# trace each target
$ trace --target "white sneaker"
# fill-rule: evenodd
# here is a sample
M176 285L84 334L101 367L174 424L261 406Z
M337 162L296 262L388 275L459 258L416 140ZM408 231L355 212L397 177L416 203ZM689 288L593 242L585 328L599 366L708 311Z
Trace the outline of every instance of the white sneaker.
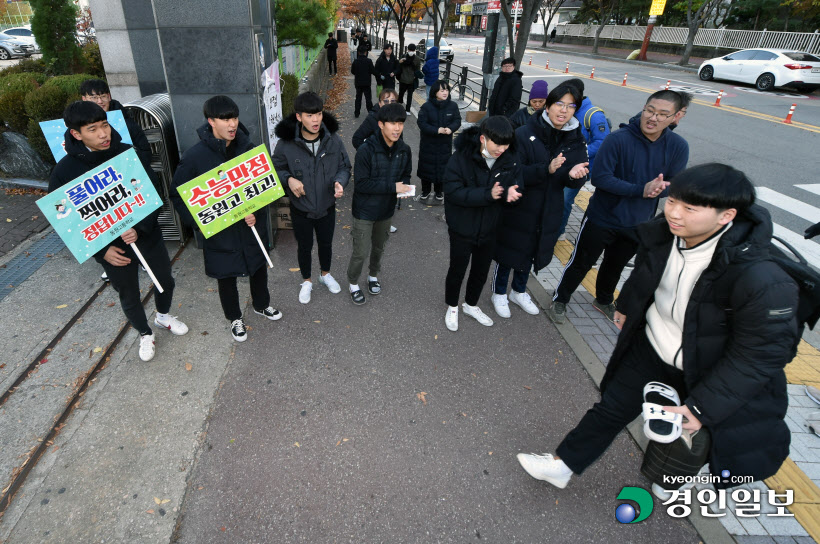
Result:
M448 309L445 315L445 325L449 330L454 332L458 330L458 307L452 307L448 306Z
M341 292L341 288L337 281L329 273L325 275L320 275L319 279L319 283L325 285L331 293L336 294ZM308 302L309 300L309 292L308 295ZM301 293L300 295L300 301L301 299Z
M506 294L495 294L495 292L492 296L492 301L495 311L499 317L505 318L509 318L511 315L509 308L508 299Z
M168 330L175 335L184 335L189 331L188 327L175 316L168 315L166 319L162 321L156 316L154 322L155 326Z
M483 312L478 306L471 306L466 303L463 303L462 308L464 313L474 318L481 324L485 326L492 326L493 322L491 318L485 314Z
M231 333L234 340L238 342L244 342L247 338L246 327L242 318L240 318L231 322Z
M525 292L523 293L518 293L514 291L511 291L509 297L509 301L517 305L527 313L531 315L538 315L540 311L538 307L533 303L529 294Z
M154 357L155 353L155 344L154 337L153 333L146 335L141 335L140 339L139 354L140 359L145 362L149 361Z
M566 465L562 460L554 458L552 454L545 454L541 455L533 453L532 454L518 453L517 458L522 467L529 475L536 479L548 482L561 489L566 487L572 475L572 471Z
M398 228L392 225L391 224L389 231L391 234L397 232Z
M309 303L311 299L312 283L313 282L305 281L301 284L301 288L299 294L299 303L305 304Z
M106 272L105 271L101 274L100 279L104 282L108 282L110 281L108 276Z

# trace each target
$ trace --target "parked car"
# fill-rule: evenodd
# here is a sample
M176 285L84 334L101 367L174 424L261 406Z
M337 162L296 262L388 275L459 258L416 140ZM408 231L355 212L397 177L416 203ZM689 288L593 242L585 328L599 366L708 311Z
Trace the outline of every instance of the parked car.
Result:
M727 55L707 60L702 63L698 72L701 80L708 81L714 78L753 84L761 91L768 91L778 87L788 86L798 90L810 92L820 88L820 57L810 53L791 50L758 48L737 51Z
M34 46L25 43L15 38L11 38L0 36L0 60L7 60L15 58L28 57L32 55L34 51Z
M0 31L0 38L6 37L18 40L34 46L34 53L42 53L31 30L30 26L22 26L20 27L16 27L10 28Z
M443 37L439 42L439 58L446 61L452 62L454 58L454 53L452 48ZM426 49L435 45L433 38L421 39L417 46L420 51L426 54Z

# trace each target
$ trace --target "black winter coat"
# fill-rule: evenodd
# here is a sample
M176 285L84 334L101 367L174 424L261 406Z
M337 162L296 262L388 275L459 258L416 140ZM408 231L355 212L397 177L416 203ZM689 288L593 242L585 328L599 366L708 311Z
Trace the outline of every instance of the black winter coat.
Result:
M337 60L337 54L338 44L337 40L333 38L330 38L325 41L324 47L327 51L327 60Z
M370 136L380 133L380 129L378 125L378 111L380 110L380 106L377 102L355 132L352 138L352 142L354 149L358 149ZM403 140L404 133L399 138Z
M508 188L518 185L519 191L523 193L520 167L515 142L498 158L490 169L481 153L480 128L476 125L464 130L455 140L455 152L448 162L444 179L445 205L445 216L450 232L470 240L475 243L481 243L496 237L496 230L503 208L506 204ZM494 200L491 195L491 189L497 181L505 188L500 199Z
M358 56L351 65L351 74L355 75L354 82L355 87L369 87L372 82L372 76L374 76L376 72L372 60L364 56Z
M267 265L265 257L251 229L243 219L205 240L203 250L206 275L216 279L247 276L255 273L258 269ZM225 141L214 137L211 127L207 122L197 130L200 141L183 154L173 178L173 186L177 187L215 168L226 161L250 150L255 147L250 140L248 130L240 123L234 140L231 144L230 156ZM184 223L196 229L194 220L178 192L172 191L171 198L177 211ZM254 213L256 220L256 229L265 246L268 247L268 215L265 208Z
M494 85L488 104L488 115L503 115L509 118L521 107L521 98L523 90L522 80L523 72L516 70L512 72L501 72Z
M514 129L516 129L527 124L527 122L534 112L535 111L530 111L530 106L525 106L514 113L509 119Z
M339 182L343 188L347 186L350 178L351 164L343 143L337 134L338 122L330 112L324 111L322 125L319 132L320 143L316 156L307 146L300 133L301 129L294 112L275 125L275 133L279 139L273 154L272 160L280 181L289 197L291 206L307 214L309 218L318 219L324 217L335 204L335 183ZM289 177L294 177L304 184L305 194L298 198L293 195L288 183Z
M444 102L433 97L423 104L419 111L417 121L420 132L420 139L417 176L422 179L431 182L438 182L443 181L448 161L452 153L452 147L453 135L438 134L439 128L449 128L453 134L461 127L461 115L457 104L448 98Z
M718 475L725 469L736 475L750 475L757 479L764 479L776 473L789 453L790 431L784 420L788 405L787 384L783 368L795 357L799 336L795 317L798 297L798 287L783 270L768 259L773 226L767 209L755 205L736 219L718 242L712 260L696 282L686 309L682 341L683 369L688 395L683 401L712 435L709 463L712 473ZM662 215L636 227L640 243L635 268L618 297L618 310L627 316L601 386L601 393L623 361L624 353L637 334L645 334L646 312L654 300L654 294L662 278L674 239Z
M517 270L528 270L533 266L536 272L550 263L559 233L564 201L563 192L564 187L577 188L582 187L587 178L571 179L569 173L573 166L588 161L586 144L577 120L573 118L562 130L556 130L543 119L542 109L531 117L526 125L516 130L516 137L525 193L516 206L505 210L499 228L495 259L499 263ZM549 174L549 164L561 152L567 161L553 174Z
M388 148L380 132L364 142L357 151L355 158L354 173L354 190L352 206L352 213L355 219L374 221L386 220L393 216L397 201L396 183L401 182L409 185L411 176L412 154L410 147L401 139Z
M90 151L83 143L72 136L69 129L65 133L65 150L67 155L60 160L52 171L49 182L48 191L52 192L74 180L131 148L131 145L123 143L120 134L112 127L111 132L111 141L109 149L105 151ZM143 219L133 227L138 235L137 243L138 248L151 248L154 244L162 242L162 234L157 223L157 219L161 210L159 209ZM97 262L102 262L109 247L113 245L126 251L126 256L132 259L136 258L129 246L122 241L121 237L117 237L114 241L103 248L93 256ZM140 160L158 194L162 194L158 187L157 181L150 167L150 160L145 160L144 155L137 153Z
M398 74L399 65L397 57L391 54L390 58L387 58L384 52L382 52L377 59L375 66L376 83L386 88L396 88L396 77Z
M130 113L124 110L122 104L118 101L112 99L109 103L109 111L121 111L123 115L133 146L141 161L141 162L150 164L152 152L147 138L143 130Z
M420 72L421 62L420 56L416 55L411 56L406 53L402 58L399 64L401 72L398 75L400 83L407 85L413 84L416 79L416 74L419 70Z

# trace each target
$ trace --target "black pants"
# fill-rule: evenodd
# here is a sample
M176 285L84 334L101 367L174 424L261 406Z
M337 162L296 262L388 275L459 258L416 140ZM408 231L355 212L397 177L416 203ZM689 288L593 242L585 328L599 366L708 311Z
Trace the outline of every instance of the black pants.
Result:
M232 321L242 318L242 310L240 306L236 276L227 278L218 279L218 290L221 303L225 317L230 321ZM270 304L270 296L267 284L267 266L262 266L249 277L253 308L259 311L266 309Z
M643 389L649 381L658 381L670 386L677 391L682 401L686 398L686 389L682 371L662 361L647 339L645 329L640 329L625 354L623 360L611 378L600 401L589 410L574 429L566 436L557 449L556 453L574 473L580 474L603 454L622 429L642 413Z
M585 215L582 221L574 250L564 271L552 300L567 304L578 286L603 252L604 257L598 272L596 283L596 299L602 304L609 304L613 302L614 292L624 267L636 253L637 245L634 229L630 228L618 229L602 227L594 223Z
M365 99L366 109L368 112L372 109L372 105L371 86L369 85L367 86L356 86L356 93L354 114L357 116L360 114L361 108L362 96L364 95Z
M431 187L436 192L434 193L439 194L443 193L443 181L437 181L433 182L423 179L422 180L422 194L427 194L431 191Z
M461 287L468 265L470 265L470 271L466 287L465 300L468 305L475 306L478 302L482 290L487 278L495 247L495 238L481 243L476 243L450 231L449 235L450 243L450 263L446 278L445 291L445 299L448 306L457 306Z
M329 73L331 75L337 73L337 60L334 56L334 58L329 58L327 59L328 63Z
M330 272L332 256L332 243L334 234L336 217L335 205L329 209L327 215L318 219L309 218L306 213L294 208L291 204L290 209L294 235L297 242L297 254L298 262L303 279L311 279L312 252L314 237L314 231L317 243L320 266L322 272Z
M412 101L412 97L414 92L414 87L413 83L408 84L399 82L399 92L398 101L400 104L404 103L404 99L405 93L407 94L406 107L406 111L409 112L411 108Z
M124 255L132 260L127 266L114 266L105 261L101 263L109 278L111 284L118 294L123 311L131 326L141 334L150 334L151 330L148 324L146 314L141 302L139 284L140 262L129 246ZM138 244L139 249L164 291L163 293L155 292L156 312L165 314L170 311L175 283L171 271L171 264L164 242L160 240L154 244L145 246Z

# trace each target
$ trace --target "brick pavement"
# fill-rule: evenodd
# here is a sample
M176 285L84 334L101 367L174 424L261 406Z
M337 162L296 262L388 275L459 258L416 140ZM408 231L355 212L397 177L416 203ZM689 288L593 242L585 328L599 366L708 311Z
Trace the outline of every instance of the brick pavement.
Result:
M29 191L17 189L0 190L0 257L4 256L32 235L41 232L47 228L49 224L35 202L43 195L33 194Z

